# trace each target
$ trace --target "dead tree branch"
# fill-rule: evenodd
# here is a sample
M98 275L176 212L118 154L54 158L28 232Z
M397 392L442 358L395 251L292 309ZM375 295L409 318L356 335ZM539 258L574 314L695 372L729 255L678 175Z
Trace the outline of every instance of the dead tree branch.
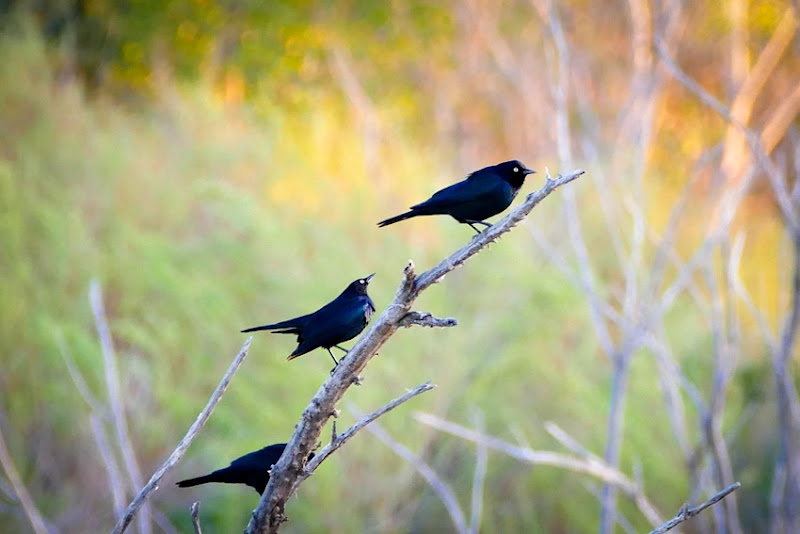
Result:
M419 422L455 436L503 453L528 464L558 467L592 476L604 483L613 486L633 501L641 512L654 527L664 522L663 517L642 491L641 486L613 466L596 456L577 457L556 452L535 450L529 447L516 445L496 437L485 434L427 413L418 413L414 416Z
M200 502L198 501L192 504L190 510L191 521L195 534L202 534L202 529L200 523L199 512Z
M528 195L524 202L497 223L474 237L469 243L429 270L417 276L412 261L406 266L403 278L394 299L361 337L335 371L322 385L304 411L281 459L273 466L271 479L245 531L249 534L275 533L286 518L284 510L286 504L301 482L306 458L313 449L327 420L335 413L336 406L350 386L357 382L359 374L382 346L402 324L416 298L426 289L510 230L525 218L534 207L557 188L573 181L583 174L583 170L576 170L571 173L553 179L548 176L542 188Z
M129 505L124 514L113 529L111 534L120 534L126 530L135 515L145 502L150 493L156 489L159 482L168 471L177 464L208 420L211 414L221 399L234 375L241 365L247 355L252 338L250 336L245 342L205 406L176 448L152 476L148 482Z
M470 534L464 512L459 504L454 491L450 485L440 477L432 467L413 452L393 438L379 425L370 426L369 431L390 448L396 454L412 466L426 481L443 504L451 519L455 531L459 534Z
M103 301L102 289L98 280L92 280L89 289L89 302L93 313L98 336L102 351L106 386L108 391L108 399L114 431L115 431L117 444L121 453L126 473L133 491L141 487L143 482L141 470L137 460L128 429L120 382L116 355ZM139 522L139 533L144 534L150 534L151 530L149 509L145 507Z
M740 487L741 483L737 482L714 495L707 501L695 507L691 508L686 504L680 509L676 516L671 519L650 532L649 534L662 534L670 530L682 522L698 514L707 508L715 504Z
M6 445L1 428L0 429L0 465L3 469L14 493L19 501L31 525L32 530L36 534L48 534L49 531L43 518L17 471L10 453Z
M478 534L482 518L483 510L483 499L488 460L488 447L482 442L476 444L477 448L476 455L476 464L474 474L471 494L470 521L469 530L470 534ZM485 431L485 422L482 412L476 412L473 423L480 433Z
M121 517L125 509L125 487L121 470L113 453L107 437L104 422L110 422L108 411L91 392L83 375L77 367L60 332L56 337L56 341L71 378L81 396L90 408L90 424L95 442L98 448L102 462L106 470L113 505L115 521Z

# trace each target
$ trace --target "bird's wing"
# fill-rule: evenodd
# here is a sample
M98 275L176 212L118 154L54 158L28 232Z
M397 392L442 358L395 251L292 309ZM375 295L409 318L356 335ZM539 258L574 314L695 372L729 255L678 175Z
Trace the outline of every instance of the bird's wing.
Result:
M308 322L303 332L304 340L312 341L319 346L325 346L329 343L341 343L341 333L349 329L358 316L363 317L365 312L359 303L360 299L347 296L341 296L326 305L315 313L313 319Z
M505 186L504 182L496 176L488 176L484 175L476 179L471 176L467 179L459 182L437 192L429 199L413 206L411 210L440 209L478 201L483 197L490 197L498 192L497 191Z
M284 450L286 444L278 444L276 445L271 445L245 455L232 461L229 467L245 467L262 466L266 468L278 461Z

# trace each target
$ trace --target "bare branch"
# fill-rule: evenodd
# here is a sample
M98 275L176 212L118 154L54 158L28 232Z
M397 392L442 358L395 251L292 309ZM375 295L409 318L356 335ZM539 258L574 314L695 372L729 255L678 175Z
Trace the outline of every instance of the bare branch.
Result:
M108 419L108 414L106 409L96 397L92 394L86 381L82 374L76 365L65 342L63 335L59 332L56 336L56 342L71 378L79 393L84 400L97 415Z
M158 508L153 507L151 511L153 520L156 526L162 530L162 534L178 534L178 532L172 524L164 513L157 509Z
M733 468L730 461L730 456L722 432L722 420L730 381L735 371L736 361L735 342L732 338L732 330L736 330L732 319L726 321L723 297L715 276L712 272L710 266L706 265L704 269L711 303L709 317L711 328L713 363L713 384L707 412L701 413L703 432L711 459L717 487L734 483ZM732 497L714 513L719 514L720 522L723 526L727 523L727 528L734 534L742 534L742 529L740 524L736 498ZM722 244L722 250L730 249L729 244L726 239Z
M615 487L633 501L641 512L654 527L664 522L663 518L656 508L644 494L638 484L614 467L595 457L589 458L580 458L550 451L541 451L515 445L502 439L484 434L430 414L417 412L414 416L419 422L463 439L477 443L481 442L488 448L499 451L523 462L538 465L545 465L558 467L592 476L603 482Z
M655 44L661 60L673 77L694 94L705 104L715 111L732 126L736 128L746 140L751 153L758 164L764 171L769 180L775 194L775 198L783 216L785 223L793 235L800 233L800 223L787 193L780 173L768 156L769 151L765 146L764 132L759 135L751 130L740 120L720 101L708 92L695 80L685 73L670 55L665 45L660 41ZM723 197L723 201L730 201L729 199L747 191L752 180L742 179L736 188L734 194ZM782 109L779 114L782 117L789 112ZM765 132L774 136L774 132ZM794 97L789 97L794 104ZM779 122L786 119L781 118Z
M102 351L105 375L105 381L108 392L108 399L111 410L112 421L116 434L116 438L133 491L142 486L142 475L130 437L127 425L127 419L123 402L116 356L104 306L101 286L97 280L92 280L89 289L89 299ZM145 508L139 522L139 530L141 534L149 534L151 530L149 519L149 510Z
M547 421L545 424L545 430L563 446L582 457L598 461L602 461L602 459L592 453L574 438L552 421Z
M471 496L470 521L469 530L470 534L478 534L481 522L483 507L483 496L488 460L488 447L482 442L477 443L476 462L473 480ZM479 432L483 433L486 429L482 412L475 415L474 425Z
M457 326L457 320L453 318L440 318L434 317L431 313L411 311L404 316L398 323L399 326L407 328L413 325L428 327L450 327Z
M775 145L779 136L800 106L800 93L795 89L776 110L765 128L758 134L748 129L746 123L752 104L767 76L751 76L752 89L744 86L739 94L752 95L737 99L731 111L686 74L669 55L660 43L657 47L664 64L676 79L722 116L731 126L735 127L739 138L745 140L754 159L767 175L775 197L795 246L800 236L800 224L796 207L786 186L784 178L768 155ZM790 451L797 450L789 442L797 439L796 423L800 409L800 403L795 386L785 378L785 371L778 361L777 341L770 333L762 314L751 302L741 282L734 274L730 279L733 291L744 301L759 324L772 350L774 371L778 393L778 426L781 430L781 447L775 470L771 503L773 522L786 520L798 522L797 504L800 493L800 472L794 474L782 463L790 459ZM768 72L791 40L797 25L796 8L788 8L776 32L759 59L759 64L763 63L763 70ZM732 205L739 202L756 173L750 168L749 179L743 179L733 194L726 193L724 201L728 201L728 211L724 213L723 224L727 225L732 217ZM723 161L723 167L729 173L737 173L745 165ZM788 496L781 496L783 490L788 491ZM786 530L793 530L793 525L787 525ZM779 511L786 504L788 509Z
M405 268L403 278L393 300L359 339L332 374L321 386L304 411L281 459L273 466L270 480L246 529L247 534L275 533L285 519L284 509L287 502L296 490L303 473L306 460L316 445L324 425L336 410L336 406L350 386L358 382L359 374L391 335L401 326L402 319L408 315L411 306L419 294L502 236L523 220L534 207L556 189L573 181L585 173L581 170L576 170L571 173L553 179L547 176L545 183L539 190L528 195L523 203L498 222L472 238L470 242L434 267L417 276L411 261Z
M105 429L100 417L96 414L90 414L90 424L94 438L96 444L103 464L106 470L109 488L111 493L115 520L119 520L124 513L126 497L123 479L121 471L107 438Z
M202 534L202 529L200 523L199 512L200 502L198 501L192 504L190 510L191 521L195 534Z
M585 171L578 169L564 176L560 175L554 179L548 175L544 184L539 190L528 195L523 203L498 222L479 234L473 237L472 241L428 271L419 276L414 286L413 299L432 284L437 282L446 274L458 267L470 258L508 232L524 219L540 202L556 189L573 181L583 175Z
M107 409L92 394L82 374L75 364L62 335L59 333L55 338L68 371L78 391L91 410L90 423L95 442L99 450L101 459L106 470L109 488L111 493L115 519L118 520L123 514L125 507L125 486L120 468L111 450L102 421L110 419Z
M695 507L689 509L688 504L683 506L679 511L676 516L650 532L649 534L662 534L670 530L682 522L698 514L707 508L715 504L737 489L741 487L741 483L737 482L714 495L707 501Z
M407 448L392 438L381 426L376 424L367 429L389 447L399 456L415 468L418 473L423 477L442 502L450 517L456 532L460 534L469 534L464 512L460 506L453 490L448 483L441 479L432 467Z
M755 104L761 95L765 84L769 80L779 61L794 40L797 23L797 16L793 7L787 7L780 22L771 36L769 41L760 53L752 70L747 74L734 99L730 111L731 115L743 124L747 124L750 120ZM744 133L734 128L729 128L726 134L723 156L721 167L728 176L734 177L738 176L747 164L748 157L744 151L746 144ZM787 104L791 105L792 98L788 98L781 103L782 110L776 114L777 123L782 122L788 114ZM767 134L767 130L780 130L779 123L773 128L765 128L764 135L765 140L774 138L774 133ZM769 140L765 145L770 146Z
M800 399L792 376L791 365L800 325L800 235L794 234L792 240L794 265L791 281L791 307L784 320L780 334L779 345L773 353L773 373L777 391L777 424L780 429L779 450L774 474L772 507L773 511L773 521L783 524L783 531L790 532L800 528L800 454Z
M157 489L157 485L163 476L180 460L205 424L221 399L234 375L241 365L247 354L253 337L248 337L210 398L205 407L198 416L176 448L164 463L156 471L127 508L124 515L118 522L112 531L112 534L120 534L126 530L136 513L140 509L151 492Z
M335 420L331 441L324 447L307 463L304 475L297 483L311 475L324 460L362 429L378 418L414 397L431 390L437 387L428 381L407 392L401 396L391 401L378 409L363 417L343 433L337 434L335 430Z
M48 529L42 516L18 473L4 439L1 426L0 428L0 464L5 472L9 482L27 517L35 534L48 534Z

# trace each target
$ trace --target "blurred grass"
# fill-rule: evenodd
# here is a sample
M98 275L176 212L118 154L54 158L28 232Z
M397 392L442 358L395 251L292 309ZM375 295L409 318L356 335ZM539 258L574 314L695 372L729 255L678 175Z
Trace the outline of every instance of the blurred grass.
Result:
M225 106L208 87L164 82L151 105L127 108L100 98L89 101L73 82L56 79L39 39L4 37L0 43L0 237L4 253L0 262L0 345L4 348L0 380L4 435L44 514L68 531L101 531L113 521L106 482L89 429L87 408L68 377L56 340L62 337L97 396L104 400L101 359L86 295L90 279L100 280L118 355L135 447L146 476L165 458L192 422L243 340L241 328L306 313L335 296L350 280L377 271L370 291L379 309L389 302L409 257L423 270L469 240L472 231L442 218L415 220L381 231L374 223L454 180L462 169L441 168L439 154L447 149L398 135L380 161L381 178L367 173L362 138L343 107L327 102L303 114ZM468 503L475 452L470 445L419 426L409 415L419 409L465 422L476 409L485 414L487 431L512 441L517 431L538 448L559 448L541 429L551 419L596 452L604 448L609 367L596 346L583 295L541 256L523 226L424 294L416 307L460 320L457 329L405 329L392 338L368 369L365 383L346 398L365 411L430 378L440 387L381 420L390 433L414 451L424 451L441 476L453 483L462 503ZM152 500L182 532L189 532L188 503L201 499L204 525L212 532L241 530L258 498L248 487L205 487L179 492L171 481L218 467L265 444L288 439L296 419L331 367L322 351L285 363L294 341L287 336L256 335L248 359L198 440ZM449 518L420 477L366 432L333 457L302 488L290 508L286 532L424 532L449 530ZM490 454L483 522L499 531L550 532L593 532L598 508L582 477L549 468L532 468L494 453ZM687 491L677 448L670 432L653 360L644 352L633 362L622 470L639 464L661 503L681 503ZM709 339L699 311L687 301L669 315L670 336L697 382L710 384ZM549 199L525 223L558 235L563 229L546 227L558 210L557 200ZM26 525L20 517L2 514L0 531L23 531ZM598 246L592 253L599 266L612 265L611 251ZM583 214L592 222L601 217L588 206ZM345 410L339 429L353 419ZM622 513L638 518L628 503Z

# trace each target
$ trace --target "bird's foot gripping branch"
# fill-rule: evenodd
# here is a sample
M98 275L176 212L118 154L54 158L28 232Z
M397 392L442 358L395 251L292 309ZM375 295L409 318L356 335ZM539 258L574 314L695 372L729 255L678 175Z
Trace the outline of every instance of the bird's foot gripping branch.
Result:
M394 299L366 331L319 389L305 409L286 448L286 452L273 467L269 482L245 532L249 534L275 533L286 519L284 511L286 503L300 485L328 455L361 428L382 414L412 397L431 388L431 384L424 384L364 418L342 434L337 436L306 465L306 460L313 451L327 420L335 413L337 404L350 386L357 382L360 373L381 347L398 328L414 325L433 326L455 326L455 319L438 319L427 314L412 311L411 307L419 294L521 222L537 204L559 187L573 181L585 173L581 169L555 178L547 177L545 183L540 189L528 195L523 203L498 222L479 234L466 245L418 276L411 261L407 265Z

